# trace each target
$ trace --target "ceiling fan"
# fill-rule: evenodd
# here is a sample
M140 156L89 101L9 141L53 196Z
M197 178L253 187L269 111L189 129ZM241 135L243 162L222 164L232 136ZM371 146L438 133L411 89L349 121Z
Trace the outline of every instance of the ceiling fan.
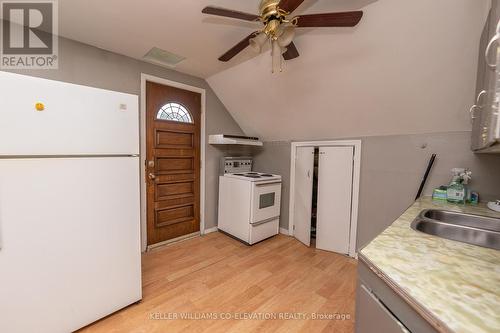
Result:
M260 30L253 32L220 57L219 60L223 62L227 62L247 47L250 46L259 53L267 41L270 41L272 49L273 68L273 72L282 70L282 59L289 60L299 57L299 54L297 49L293 42L296 28L309 27L352 27L357 25L363 16L363 11L357 11L300 15L289 18L289 15L305 0L261 0L259 7L259 15L252 14L218 7L210 6L203 8L202 13L251 21L260 22L265 26Z

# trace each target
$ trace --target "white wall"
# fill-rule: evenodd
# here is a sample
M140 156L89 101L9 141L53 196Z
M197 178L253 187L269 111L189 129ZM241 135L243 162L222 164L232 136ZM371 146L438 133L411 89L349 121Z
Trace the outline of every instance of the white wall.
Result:
M355 28L336 28L308 29L295 39L301 57L286 63L285 71L278 75L271 75L271 58L267 53L210 77L207 81L247 135L256 135L266 140L313 139L329 137L344 137L458 131L470 130L468 110L474 100L479 42L490 4L489 0L380 0L365 7L363 21ZM319 1L307 8L308 13L326 10L324 2Z

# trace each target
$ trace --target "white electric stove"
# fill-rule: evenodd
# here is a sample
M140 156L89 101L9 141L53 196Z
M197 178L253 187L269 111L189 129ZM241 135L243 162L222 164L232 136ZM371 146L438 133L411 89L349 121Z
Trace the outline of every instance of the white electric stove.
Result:
M279 233L279 225L281 194L281 176L272 174L255 172L251 171L252 165L252 158L238 158L230 157L224 159L222 163L221 175L219 179L219 200L218 229L250 245L254 244Z

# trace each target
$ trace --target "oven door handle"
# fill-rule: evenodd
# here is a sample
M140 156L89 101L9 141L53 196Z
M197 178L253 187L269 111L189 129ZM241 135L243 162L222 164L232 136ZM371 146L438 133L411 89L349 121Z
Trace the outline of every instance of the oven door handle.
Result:
M264 186L277 184L281 184L281 181L273 181L275 182L260 183L256 183L256 186L259 187Z
M279 216L275 216L275 217L270 218L260 221L253 223L250 224L253 226L255 226L263 224L264 224L275 220L280 217Z

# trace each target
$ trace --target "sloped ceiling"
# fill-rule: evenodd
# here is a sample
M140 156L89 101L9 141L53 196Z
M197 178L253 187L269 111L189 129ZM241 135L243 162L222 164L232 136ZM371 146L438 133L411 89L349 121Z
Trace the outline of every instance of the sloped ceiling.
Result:
M307 13L352 9L365 4L363 21L355 28L322 28L305 30L295 40L301 56L286 63L283 74L272 75L269 52L208 77L208 82L247 135L258 136L265 140L316 139L361 136L470 130L468 109L474 100L479 42L490 4L490 0L429 0L329 1L306 1Z

